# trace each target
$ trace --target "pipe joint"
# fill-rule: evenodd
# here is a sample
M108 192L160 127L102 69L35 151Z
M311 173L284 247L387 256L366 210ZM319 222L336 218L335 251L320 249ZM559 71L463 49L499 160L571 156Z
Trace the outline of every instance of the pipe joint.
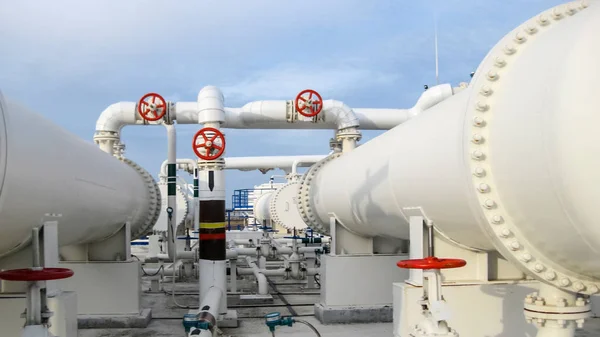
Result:
M214 86L206 86L200 90L197 100L198 106L198 124L215 123L221 124L225 122L224 97L221 90Z

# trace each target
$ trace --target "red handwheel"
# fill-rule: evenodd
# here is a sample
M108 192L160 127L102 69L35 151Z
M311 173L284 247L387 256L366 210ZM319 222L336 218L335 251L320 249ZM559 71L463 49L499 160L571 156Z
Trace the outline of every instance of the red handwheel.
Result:
M0 272L0 279L10 281L27 281L31 282L38 281L44 281L64 279L68 278L74 275L74 273L72 270L65 268L43 268L39 269L20 269L8 270Z
M323 107L323 101L320 95L315 91L311 89L306 89L298 94L295 100L295 107L297 112L304 116L309 117L313 117L319 114Z
M192 146L195 153L198 157L204 160L215 160L219 158L224 152L225 148L225 138L223 134L218 129L210 127L205 127L197 132L194 136ZM205 150L205 154L200 152L201 148Z
M462 267L466 265L466 261L461 259L440 259L436 257L427 257L423 259L404 260L397 262L397 266L401 268L408 269L421 269L425 270L430 269L447 269L458 268Z
M141 98L138 103L137 108L138 112L142 118L148 121L157 121L161 119L166 113L167 109L167 104L164 98L160 95L156 93L148 93Z

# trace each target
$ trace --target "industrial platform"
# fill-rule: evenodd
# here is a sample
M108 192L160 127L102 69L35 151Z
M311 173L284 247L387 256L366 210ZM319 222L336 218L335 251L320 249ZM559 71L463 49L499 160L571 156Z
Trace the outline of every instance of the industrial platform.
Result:
M270 335L263 318L265 314L276 311L284 315L291 315L290 308L297 315L313 324L324 337L348 337L352 336L377 337L393 337L393 323L345 324L323 325L314 317L314 305L318 300L319 296L318 289L304 289L301 284L281 283L275 279L275 284L280 294L273 292L274 300L272 304L245 305L239 303L239 295L233 294L228 295L229 308L237 310L240 321L239 327L234 329L222 328L223 336L240 337L265 337ZM78 337L177 337L185 335L181 317L188 311L174 305L171 299L171 283L165 283L163 293L150 293L145 291L142 295L143 308L152 308L152 321L146 329L80 329ZM193 283L176 283L178 304L193 306L198 303L197 284ZM594 318L586 321L584 328L577 331L576 337L585 337L600 336L600 318ZM310 336L314 334L305 326L297 324L292 327L281 327L276 330L276 336ZM499 335L494 337L512 337L507 335ZM285 305L284 301L288 302L290 306Z

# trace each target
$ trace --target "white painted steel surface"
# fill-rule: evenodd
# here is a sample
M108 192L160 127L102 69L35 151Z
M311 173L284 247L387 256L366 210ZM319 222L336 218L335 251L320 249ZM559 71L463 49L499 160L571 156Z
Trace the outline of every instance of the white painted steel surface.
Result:
M132 235L152 226L157 219L156 204L160 197L153 181L141 176L142 168L134 168L103 152L90 142L86 142L40 116L0 96L0 229L2 233L0 240L0 256L11 252L26 244L30 237L32 227L39 226L46 213L60 213L58 232L60 245L78 244L106 238L119 230L127 220L131 222Z
M487 250L497 249L508 259L541 280L567 290L583 293L598 293L600 286L600 228L596 211L600 202L600 143L597 127L600 123L598 108L600 44L591 32L600 30L600 4L575 2L551 9L519 26L496 45L481 63L469 87L425 112L351 152L329 162L316 172L310 187L310 207L304 207L306 215L313 216L321 226L328 227L330 212L334 212L346 228L364 236L383 235L408 239L407 207L420 207L443 234L464 245Z
M213 86L204 87L199 93L197 102L176 102L173 117L177 124L200 124L217 121L222 122L220 128L261 129L341 129L359 125L359 128L365 130L387 130L405 122L425 110L452 95L454 89L448 84L443 84L431 88L422 94L414 106L408 109L386 109L352 108L348 107L341 102L332 100L325 100L322 114L326 118L315 123L312 118L300 116L292 124L288 120L288 115L293 110L290 103L295 98L291 97L289 101L284 100L274 101L257 101L248 103L241 108L227 108L223 106L224 98L220 90ZM112 140L106 144L112 144L118 139L121 128L126 125L140 125L145 123L137 112L135 102L121 102L110 105L106 110L102 112L96 124L96 139L104 138L108 134ZM156 125L161 122L150 122L149 125ZM106 145L108 150L113 151L111 146Z
M254 203L253 208L253 214L255 219L261 224L265 221L271 220L270 208L270 204L272 195L273 195L274 191L269 191L258 196Z

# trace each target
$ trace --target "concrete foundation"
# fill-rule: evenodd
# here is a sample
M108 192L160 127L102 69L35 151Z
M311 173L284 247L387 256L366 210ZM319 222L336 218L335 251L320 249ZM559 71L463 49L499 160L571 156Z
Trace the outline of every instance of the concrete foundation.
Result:
M314 311L315 316L322 324L336 324L359 323L368 323L389 322L393 321L393 306L352 306L346 307L342 306L330 307L326 307L322 304L315 304Z
M143 328L147 327L152 319L152 310L148 308L149 309L144 309L137 315L133 314L129 315L78 315L77 320L79 329L94 329L133 328Z
M220 328L236 328L239 326L239 322L238 315L236 310L228 310L226 315L220 315L217 321L217 326Z
M405 281L408 277L408 270L397 268L396 261L406 259L406 255L373 255L328 255L322 257L321 266L321 292L320 303L315 304L315 316L324 324L372 322L391 322L393 318L392 311L392 283Z
M268 304L273 303L273 296L269 294L265 295L251 294L243 294L245 295L240 295L240 301L239 303L243 305L260 304Z

